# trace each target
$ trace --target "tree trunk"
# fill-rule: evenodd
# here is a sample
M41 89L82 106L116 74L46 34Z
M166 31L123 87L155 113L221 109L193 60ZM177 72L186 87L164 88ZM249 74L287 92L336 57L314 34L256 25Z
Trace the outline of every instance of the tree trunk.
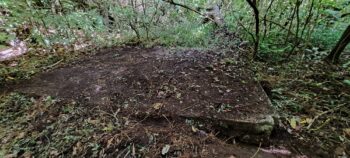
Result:
M334 64L338 64L339 63L339 59L341 54L349 43L350 43L350 25L349 25L342 35L341 37L334 48L332 50L330 53L325 59L326 62Z
M260 34L259 36L260 32L260 24L259 15L259 11L257 7L257 1L255 0L246 0L250 6L253 10L255 19L255 34L256 38L255 36L254 47L254 52L253 57L256 58L258 54L259 48Z

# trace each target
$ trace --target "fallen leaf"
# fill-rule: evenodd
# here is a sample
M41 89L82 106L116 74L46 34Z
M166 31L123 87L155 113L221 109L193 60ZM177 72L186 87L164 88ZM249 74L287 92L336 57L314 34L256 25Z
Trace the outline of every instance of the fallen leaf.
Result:
M104 126L103 131L112 131L114 129L114 125L112 123L108 123L107 127L105 127Z
M165 145L162 149L162 155L164 155L168 153L170 148L170 145L166 144L168 145Z
M198 129L196 127L192 126L192 130L194 133L198 132Z
M26 158L32 158L33 157L31 152L28 151L24 153L21 157Z
M114 137L113 137L107 141L107 148L109 148L113 143Z
M101 121L97 120L94 120L90 118L87 120L88 123L96 125L97 124Z
M12 76L7 76L7 79L10 80L14 80L16 78L10 77Z
M350 80L344 80L343 82L349 86L350 86Z
M312 120L311 118L306 118L302 120L299 122L302 124L309 124L313 121Z
M349 137L350 137L350 128L347 128L343 129L344 134Z
M290 121L290 126L294 129L296 129L297 125L297 122L295 118L292 118Z
M25 137L26 132L23 132L19 133L19 135L15 138L20 139L21 139Z
M182 94L180 93L176 93L176 98L179 99L180 99Z
M58 156L59 154L60 153L56 150L52 150L54 151L50 151L50 155L54 156Z
M155 103L154 105L153 103L153 108L157 110L161 108L163 105L162 103Z
M345 154L345 150L344 147L340 147L342 146L338 147L334 150L334 153L335 155L340 157L341 156Z
M72 155L77 155L81 150L82 152L82 144L83 143L80 142L76 143L77 144L73 147L73 151Z
M220 80L219 81L218 77L214 77L215 82L219 82Z

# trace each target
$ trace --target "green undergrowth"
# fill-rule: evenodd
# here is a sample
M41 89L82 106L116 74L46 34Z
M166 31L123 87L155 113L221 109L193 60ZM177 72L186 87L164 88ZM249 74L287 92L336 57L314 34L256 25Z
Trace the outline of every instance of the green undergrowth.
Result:
M332 152L336 149L346 151L350 145L349 125L350 111L349 103L350 97L350 84L348 83L350 79L350 69L349 65L345 63L341 66L333 66L325 64L321 61L305 61L301 62L296 60L281 65L274 63L258 63L256 67L260 72L258 76L262 79L271 83L272 91L271 99L274 107L280 112L282 122L285 124L286 129L292 134L303 141L316 143L320 145L320 152Z
M49 157L81 155L97 157L102 145L100 141L104 135L121 128L121 123L118 117L114 117L107 112L97 109L90 109L79 105L74 102L64 103L49 96L45 97L32 97L17 93L12 93L0 97L0 112L1 116L0 125L0 137L2 141L0 143L0 156L17 157L29 157L37 155L41 157Z
M312 33L311 41L315 46L320 48L329 50L333 48L345 29L345 27L336 27L330 28L323 26L319 26L319 27L315 29L315 33L313 35Z
M75 52L71 52L69 51L65 52L61 48L61 52L51 53L40 54L40 53L32 50L25 55L14 60L9 61L0 63L0 87L1 87L23 80L27 80L37 73L45 71L53 68L65 62L70 61L76 58L79 53ZM45 50L40 49L44 52Z
M155 41L159 43L161 45L175 47L173 46L182 47L210 47L210 41L212 41L214 36L213 36L212 32L214 31L214 27L212 25L192 24L186 24L184 25L180 25L176 26L173 28L165 28L168 30L163 30L159 32L160 33L155 36L157 37Z

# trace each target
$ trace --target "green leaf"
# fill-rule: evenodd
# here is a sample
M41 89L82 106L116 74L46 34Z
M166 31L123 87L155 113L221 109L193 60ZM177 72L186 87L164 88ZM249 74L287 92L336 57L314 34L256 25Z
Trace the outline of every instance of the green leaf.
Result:
M108 132L112 131L114 129L114 125L112 123L108 123L107 127L105 127L101 130Z
M350 80L347 80L347 79L343 81L346 85L350 86Z
M296 129L297 125L297 122L295 118L292 118L290 121L290 126L294 129Z

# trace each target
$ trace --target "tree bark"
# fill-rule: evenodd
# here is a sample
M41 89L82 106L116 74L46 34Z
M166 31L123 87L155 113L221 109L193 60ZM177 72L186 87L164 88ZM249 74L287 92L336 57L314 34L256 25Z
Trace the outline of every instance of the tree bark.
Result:
M341 37L334 48L332 50L330 53L325 59L326 62L334 64L338 64L339 63L339 59L341 54L349 43L350 43L350 25L349 25L342 35Z
M260 32L260 24L259 15L259 11L257 7L257 3L256 0L246 0L250 6L253 10L255 19L255 35L256 37L254 43L254 51L253 56L255 59L257 55L259 50Z
M274 2L274 0L271 0L269 5L266 11L263 19L264 29L263 34L263 38L261 39L265 39L265 38L267 34L267 16L270 10L271 9Z

